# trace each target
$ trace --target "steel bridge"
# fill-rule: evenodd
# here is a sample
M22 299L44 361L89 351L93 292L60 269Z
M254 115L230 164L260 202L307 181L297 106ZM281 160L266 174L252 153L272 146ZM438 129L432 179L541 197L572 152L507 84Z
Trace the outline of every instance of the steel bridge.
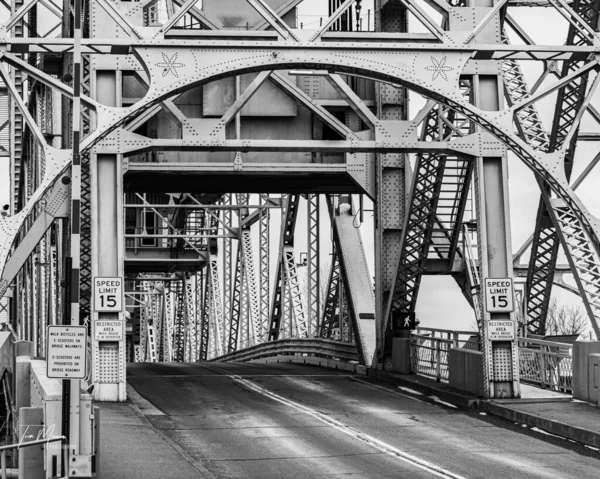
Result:
M10 161L10 201L0 219L0 321L16 340L32 343L31 356L46 358L49 325L86 325L90 359L87 378L94 401L125 401L127 362L201 362L215 360L249 360L282 354L326 357L388 371L408 360L417 301L435 301L435 293L419 291L424 275L447 275L456 282L457 300L471 304L479 335L485 397L519 397L518 336L544 336L553 286L563 287L582 298L592 332L600 338L600 221L576 192L600 160L594 149L600 123L597 96L600 0L331 0L318 28L306 29L297 12L304 0L64 0L17 0L6 7L0 54L0 154ZM540 188L539 204L528 242L513 246L510 208L508 190L525 180L509 177L509 162L525 165ZM490 308L484 285L487 279L516 280L515 310ZM531 13L547 18L557 33L555 44L535 43L540 34ZM489 332L490 322L506 321L513 333L500 340ZM113 297L102 292L99 278L119 282ZM79 405L79 386L63 395Z

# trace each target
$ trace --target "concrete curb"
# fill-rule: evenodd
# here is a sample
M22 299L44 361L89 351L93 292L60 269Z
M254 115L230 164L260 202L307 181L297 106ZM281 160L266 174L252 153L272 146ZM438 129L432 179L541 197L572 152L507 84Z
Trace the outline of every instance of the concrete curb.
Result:
M407 387L421 393L426 396L435 396L443 401L464 409L477 409L482 400L466 393L451 388L442 383L433 382L432 380L414 375L401 375L370 368L367 374L368 377L376 379L381 382L388 384Z
M594 431L560 422L527 412L519 410L517 400L504 403L478 398L472 395L455 390L442 383L435 383L430 379L417 376L392 374L377 370L369 369L368 376L389 384L403 385L409 387L429 396L434 395L443 400L463 409L468 409L480 411L514 422L537 428L549 433L593 447L600 448L600 432ZM523 400L522 404L529 404L542 401ZM546 402L566 402L563 399L559 400L552 398Z
M569 439L593 447L600 448L600 433L586 429L562 423L536 415L531 413L518 410L505 405L498 404L493 401L486 400L481 402L480 410L487 412L494 415L514 422L541 429L549 433Z

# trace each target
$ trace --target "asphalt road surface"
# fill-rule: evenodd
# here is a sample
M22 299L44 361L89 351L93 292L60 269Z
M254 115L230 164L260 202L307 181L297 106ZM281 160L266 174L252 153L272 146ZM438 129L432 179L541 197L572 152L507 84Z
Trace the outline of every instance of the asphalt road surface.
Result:
M135 403L157 433L171 444L172 457L149 457L147 467L153 471L152 461L172 461L174 466L160 473L161 477L270 478L323 478L346 477L369 478L429 478L433 477L474 478L600 478L600 453L496 419L473 412L463 412L444 404L427 402L416 393L366 382L360 377L317 367L286 364L242 364L208 363L204 364L131 364L128 369L128 381L141 397L133 394ZM193 472L181 466L177 471L177 459Z

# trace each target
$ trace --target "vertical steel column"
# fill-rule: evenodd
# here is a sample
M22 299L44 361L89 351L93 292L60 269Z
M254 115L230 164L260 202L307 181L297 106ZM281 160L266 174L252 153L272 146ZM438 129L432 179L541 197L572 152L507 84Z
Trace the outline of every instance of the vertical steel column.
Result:
M400 257L400 244L406 209L405 154L378 155L377 168L377 193L375 225L375 260L376 318L377 348L380 360L383 356L383 343L385 306L392 291L395 269ZM376 92L378 116L381 120L405 120L407 115L406 90L402 88L396 88L386 84L380 84ZM376 31L383 32L407 32L407 15L404 7L389 2L377 10L375 15Z
M206 361L209 355L210 343L211 338L210 331L210 320L212 296L214 294L209 270L207 271L206 278L204 285L204 290L200 323L200 336L199 359L201 361ZM206 267L210 269L210 266Z
M174 336L174 349L173 360L177 362L183 362L185 353L185 339L186 317L186 299L184 279L180 277L176 282L175 305L175 315L173 332Z
M476 161L474 182L478 224L478 239L479 255L482 279L489 278L513 278L508 197L508 169L506 155L494 157L479 157ZM482 341L484 357L484 388L486 396L494 398L520 397L518 359L518 348L516 338L512 341L489 341L488 336L488 320L514 320L514 313L487 313L485 310L481 316L483 320ZM501 89L502 79L501 75L475 75L473 80L475 105L485 111L497 111L503 109ZM470 5L483 8L473 8L473 29L493 5L493 0L474 0ZM476 42L501 43L500 29L488 30L483 31L475 40ZM485 304L485 290L481 288L481 305Z
M164 310L163 337L164 357L166 362L172 362L174 356L173 351L174 321L175 309L174 300L174 293L171 288L174 283L171 280L165 283L163 292Z
M231 313L232 309L231 300L232 283L231 279L232 259L232 238L223 238L222 258L223 270L223 325L222 350L228 353L229 343L230 326L232 318ZM223 223L228 226L232 226L232 209L223 209ZM221 202L225 206L232 206L231 194L224 194Z
M113 277L124 278L123 207L123 199L122 156L111 154L92 154L90 163L91 197L90 205L91 213L92 277ZM95 385L93 393L96 400L115 401L126 401L126 345L124 340L113 342L100 342L93 339L92 344L93 381ZM92 90L98 102L109 106L121 105L121 73L117 71L99 70L94 71ZM95 325L97 320L124 320L124 312L95 312L92 304L92 335L95 335ZM81 121L78 114L77 121Z
M81 36L82 0L74 0L74 23L73 76L72 133L73 137L72 150L71 177L72 183L71 187L70 250L69 255L71 262L70 279L71 277L70 292L71 303L69 324L80 325L80 267L81 263L80 252L81 243L80 238L81 172L80 139L81 81ZM70 408L69 431L69 468L71 468L71 456L73 461L80 451L80 397L81 393L80 380L70 380L70 391L69 404ZM75 468L73 476L78 472Z
M260 282L259 286L260 290L259 300L260 328L261 337L257 338L257 342L263 342L268 339L270 303L270 266L269 262L270 248L270 208L264 208L259 211L259 228L260 246L259 259L260 269L259 274ZM269 197L261 195L260 205L269 206Z
M281 332L285 332L285 320L289 317L287 328L291 337L295 326L298 337L308 337L307 319L298 280L298 275L295 261L294 244L294 233L297 216L299 199L299 195L289 195L282 199L282 219L278 261L277 266L277 276L271 313L271 324L269 332L269 340L278 339ZM289 301L286 305L286 299Z
M11 213L14 214L22 208L21 199L26 200L26 193L20 190L22 183L21 179L23 175L22 166L23 134L23 116L12 96L9 95L10 107L10 150L11 154L10 158L11 196L10 194ZM12 80L19 93L23 97L24 86L26 86L26 78L19 69L13 68L10 72ZM27 37L27 29L24 28L25 22L21 19L15 26L12 34L16 37ZM11 3L11 14L16 13L23 5L23 0L13 0ZM19 57L25 57L25 55L19 55Z
M215 355L218 356L222 355L223 350L222 346L223 326L223 318L224 312L218 272L218 263L216 254L211 254L208 270L207 281L211 282L212 304L211 314L212 324L212 333L215 339Z
M259 301L257 288L250 224L244 224L244 220L250 215L247 207L240 207L238 218L240 227L240 235L238 248L241 253L239 256L243 266L243 290L246 301L242 303L245 314L241 317L243 318L244 330L247 334L244 339L246 345L253 345L259 340L261 333L259 307ZM250 199L250 195L242 194L237 194L237 202L238 206L247 205Z
M320 199L318 194L309 194L307 197L307 231L308 235L307 248L307 289L308 295L307 299L308 309L308 331L309 337L317 335L321 309L320 278L320 250L319 233L320 215L319 211L320 205Z
M184 352L183 357L184 362L190 362L194 361L195 345L194 345L196 337L197 325L196 279L186 274L184 277L184 288L183 295L185 303L184 334Z
M237 257L233 287L231 295L231 303L230 318L227 353L237 351L239 331L240 327L242 302L242 293L243 261L241 257L241 245L238 245Z
M140 351L138 359L135 360L141 362L146 362L147 340L147 332L148 330L147 325L149 313L148 314L149 302L149 296L147 288L147 281L141 281L141 291L140 300L142 303L140 308L139 321L139 351Z
M336 311L338 307L339 299L339 294L338 290L340 286L340 265L338 253L334 241L333 246L330 272L327 287L327 291L318 336L330 340L334 326Z

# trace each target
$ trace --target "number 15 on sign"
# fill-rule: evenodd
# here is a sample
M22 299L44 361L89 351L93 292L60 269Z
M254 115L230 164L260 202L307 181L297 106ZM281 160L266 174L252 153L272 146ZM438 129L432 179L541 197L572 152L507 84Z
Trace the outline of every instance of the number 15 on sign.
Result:
M485 288L485 297L486 311L489 313L509 313L514 311L514 297L513 282L512 278L496 278L492 279L488 278L484 280Z
M94 277L94 309L98 312L118 312L122 311L123 280L119 277Z

